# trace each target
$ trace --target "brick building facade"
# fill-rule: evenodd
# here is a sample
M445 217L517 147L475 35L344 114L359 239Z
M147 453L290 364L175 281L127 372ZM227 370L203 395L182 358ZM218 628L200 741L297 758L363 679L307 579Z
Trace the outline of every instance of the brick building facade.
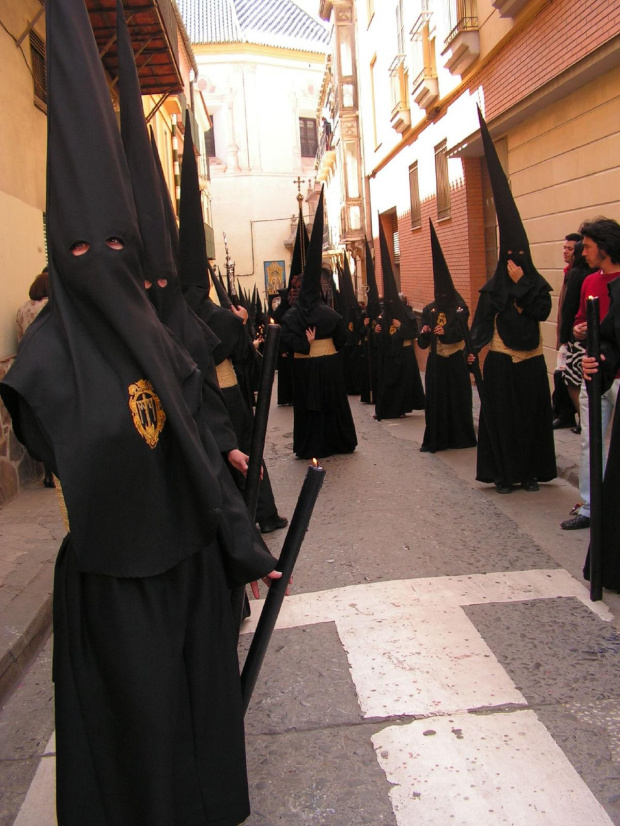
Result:
M620 6L610 0L579 3L574 0L466 0L419 0L386 4L365 0L322 0L325 14L349 6L354 11L367 233L374 239L376 267L381 274L377 237L379 221L392 230L394 258L401 288L417 311L433 297L429 218L433 220L456 286L474 311L479 289L495 269L497 240L494 208L485 169L475 106L479 105L486 118L527 229L536 266L553 287L554 308L542 331L549 372L555 365L556 302L563 274L561 248L564 235L577 230L582 220L603 214L620 220L620 106ZM419 190L412 194L412 178Z

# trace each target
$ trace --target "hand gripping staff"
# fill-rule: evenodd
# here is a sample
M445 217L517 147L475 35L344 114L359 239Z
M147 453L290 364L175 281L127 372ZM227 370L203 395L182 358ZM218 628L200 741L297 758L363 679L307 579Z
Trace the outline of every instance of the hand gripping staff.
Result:
M244 497L252 522L255 519L258 499L271 396L276 364L280 331L279 325L269 324L267 328L253 425L248 466L245 485ZM241 625L245 599L245 587L241 586L233 589L231 596L231 604L237 628Z

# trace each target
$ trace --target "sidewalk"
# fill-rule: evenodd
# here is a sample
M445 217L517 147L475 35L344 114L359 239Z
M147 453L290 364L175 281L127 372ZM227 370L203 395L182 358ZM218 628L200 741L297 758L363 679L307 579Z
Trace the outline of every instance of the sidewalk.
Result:
M51 626L51 597L55 557L64 534L56 493L40 485L27 490L0 510L0 701L8 693L50 632ZM558 476L578 486L579 449L580 437L568 429L555 431ZM477 396L474 392L474 416L477 423L479 405Z
M49 634L51 626L51 599L54 563L64 532L55 490L44 488L41 483L26 490L0 510L0 702L9 692Z

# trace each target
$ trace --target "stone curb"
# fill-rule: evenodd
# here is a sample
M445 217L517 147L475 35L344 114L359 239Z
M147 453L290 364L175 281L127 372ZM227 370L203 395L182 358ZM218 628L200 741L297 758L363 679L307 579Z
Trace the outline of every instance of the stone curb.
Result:
M9 696L18 683L21 676L28 668L39 652L51 634L52 620L52 598L50 593L39 600L38 606L34 601L30 608L25 611L24 622L21 626L14 622L13 610L9 619L12 624L10 629L15 631L15 637L12 645L0 652L0 705Z

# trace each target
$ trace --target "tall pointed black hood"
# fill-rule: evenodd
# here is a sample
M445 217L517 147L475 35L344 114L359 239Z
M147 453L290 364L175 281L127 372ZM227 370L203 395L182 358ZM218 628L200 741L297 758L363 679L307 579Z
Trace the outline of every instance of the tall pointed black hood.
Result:
M349 264L348 256L345 251L344 258L344 265L342 269L339 269L339 278L342 303L342 313L345 324L349 332L352 332L360 318L361 313L355 292Z
M355 292L347 253L345 251L343 268L340 272L340 291L344 307L348 309L355 308L359 308L359 306Z
M380 247L383 279L383 293L384 303L383 312L384 318L391 320L396 318L403 322L407 320L404 313L404 306L399 297L386 237L381 222L379 222Z
M130 172L135 205L142 240L144 274L148 297L156 308L160 320L175 333L204 373L205 365L210 364L210 355L218 343L218 339L190 310L183 296L178 278L176 258L173 248L173 239L178 248L178 232L156 144L151 133L150 140L143 112L141 93L133 51L121 0L117 0L117 27L119 90L121 117L121 135Z
M119 79L118 83L121 114L121 135L130 174L134 200L142 242L144 275L148 283L171 279L177 272L173 254L171 240L167 229L161 190L142 106L141 91L131 42L125 18L122 0L117 0L117 35Z
M453 319L458 308L468 309L466 304L460 295L456 290L432 221L429 218L433 267L434 293L435 298L434 305L438 312L443 312L446 317L448 323Z
M210 284L203 215L198 172L191 129L191 123L188 109L185 123L184 144L182 160L179 239L179 276L184 292L191 287L198 287L209 292Z
M322 255L323 243L324 215L324 189L322 188L314 219L312 233L307 252L302 281L296 305L302 314L309 319L313 309L319 305L322 299L321 286Z
M199 403L201 378L193 362L160 323L145 293L141 244L129 173L99 53L83 0L50 0L46 3L48 104L47 217L51 293L50 308L30 336L5 381L8 405L15 410L10 388L27 400L50 440L68 508L73 541L81 570L123 576L143 576L162 572L209 542L218 524L222 497L213 469L206 461L189 407Z
M207 258L207 264L210 278L217 295L220 306L226 309L230 309L232 305L231 300L220 277L217 276L211 264Z
M164 209L167 230L175 261L178 266L179 238L179 234L175 211L173 207L171 196L166 181L162 164L152 128L150 128L150 138L154 161L159 180L160 193Z
M380 303L373 258L368 240L366 238L366 269L368 293L367 302L367 314L371 321L376 320L379 316L381 311L380 307Z
M492 188L499 229L500 245L497 267L494 275L482 289L493 294L495 306L498 311L504 308L509 301L512 283L507 271L507 263L509 259L522 268L533 285L541 281L551 292L551 288L536 269L532 261L529 243L522 220L513 197L507 177L502 167L493 141L479 107L478 114L486 163Z
M500 241L499 258L505 264L509 257L517 263L522 266L521 261L527 259L531 261L529 242L507 178L500 161L493 141L479 107L478 114L485 158L491 184L498 221ZM518 256L522 260L517 261L513 256Z
M292 276L303 274L309 241L308 234L303 215L302 206L300 201L298 220L295 240L289 276L289 288Z

